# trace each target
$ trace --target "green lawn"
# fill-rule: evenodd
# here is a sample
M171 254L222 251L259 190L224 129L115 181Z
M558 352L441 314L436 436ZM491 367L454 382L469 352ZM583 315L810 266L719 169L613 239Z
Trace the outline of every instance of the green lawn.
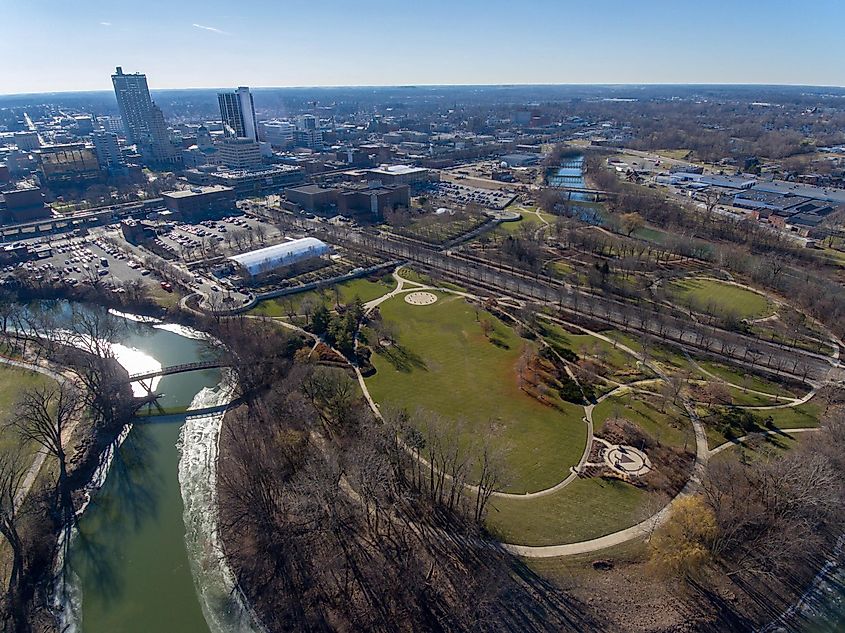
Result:
M810 402L794 407L787 407L774 409L756 410L752 412L759 421L760 430L769 430L764 427L764 422L767 417L772 417L774 427L786 430L796 428L815 427L819 425L819 417L822 411L821 405L812 400ZM709 448L712 449L728 440L715 428L710 424L704 424L708 440ZM706 419L708 412L706 408L698 405L697 410L702 419Z
M774 421L774 425L780 428L784 429L808 427L814 427L819 425L819 417L822 412L822 406L811 399L810 401L800 406L760 411L755 413L764 417L771 416Z
M434 285L434 283L429 275L417 271L406 267L401 267L398 271L399 276L406 280L426 285Z
M284 296L263 301L250 310L249 314L273 317L286 316L288 302L291 302L296 310L306 297L316 304L322 303L330 307L334 305L335 299L335 288L339 290L341 303L349 303L356 295L365 302L375 299L391 291L396 286L380 280L376 282L361 278L357 278L320 290L313 290Z
M575 268L570 264L566 262L562 261L555 261L548 266L551 272L555 274L560 277L566 277L574 272Z
M681 351L664 345L656 345L648 339L649 346L648 351L650 362L654 362L665 372L670 374L680 371L689 373L691 377L697 377L697 370ZM644 349L642 341L628 333L614 330L610 330L601 333L622 344L642 356ZM649 376L654 375L646 368Z
M754 390L775 395L793 397L796 395L783 386L756 375L748 373L744 370L720 363L712 361L702 360L696 360L702 368L714 375L732 384Z
M0 363L0 452L20 445L20 441L14 431L6 429L4 423L14 414L15 404L22 390L51 383L52 379L39 373L6 365ZM34 447L30 450L26 450L27 454L34 451Z
M653 376L652 372L640 364L632 355L609 342L588 334L573 334L554 324L542 321L543 334L548 342L554 346L571 349L580 357L587 357L598 361L604 365L610 370L609 377L619 382L629 382Z
M732 404L739 406L770 406L780 404L784 404L784 398L778 399L774 397L765 396L760 394L748 392L735 387L727 387L730 394Z
M538 546L562 544L597 538L631 526L646 518L648 493L629 484L616 480L605 480L601 478L577 479L558 492L545 496L526 500L493 498L490 503L487 519L487 527L496 538L507 543Z
M734 313L741 318L759 318L772 314L773 307L764 295L727 283L712 279L690 278L670 282L666 287L668 291L675 301L696 310L712 310L718 313Z
M516 367L525 346L532 344L522 339L508 326L480 310L479 315L494 323L496 345L486 338L476 317L476 308L460 297L438 293L439 301L431 306L410 306L400 296L385 302L380 307L383 318L394 324L398 333L398 345L372 357L377 373L366 380L371 393L380 405L402 407L412 413L420 409L430 410L450 420L463 420L465 431L461 440L469 442L488 436L506 451L506 490L514 492L534 491L552 486L566 477L570 467L578 462L586 442L586 427L582 421L583 408L557 400L563 411L540 403L523 392L518 385Z
M634 423L656 440L669 445L682 447L685 443L689 446L694 445L694 437L689 419L681 409L668 402L661 413L659 399L629 392L608 397L596 406L593 411L594 431L599 435L605 421L617 417L621 417Z

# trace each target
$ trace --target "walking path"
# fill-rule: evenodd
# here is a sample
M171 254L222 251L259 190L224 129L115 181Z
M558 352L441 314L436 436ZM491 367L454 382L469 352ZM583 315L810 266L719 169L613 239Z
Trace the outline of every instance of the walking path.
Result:
M693 426L696 446L695 459L690 477L683 489L661 509L647 518L632 526L601 537L578 542L546 546L529 546L502 542L501 547L514 554L530 558L541 558L576 555L594 552L648 536L669 517L673 506L679 499L696 492L709 457L754 437L750 435L727 442L713 449L709 449L705 430L695 411L694 403L685 400L684 405ZM577 466L571 467L569 476L547 489L522 494L494 492L493 497L510 499L529 500L553 494L563 489L578 477L578 472L587 462L594 440L594 428L592 416L595 406L609 397L628 391L654 393L639 387L639 385L669 380L661 366L622 343L594 330L567 322L566 325L610 344L629 355L652 371L658 378L646 379L626 384L613 381L617 386L592 404L586 405L583 419L588 431L586 446ZM479 300L476 295L408 280L399 275L400 265L392 274L398 285L389 292L365 304L365 314L369 313L387 300L413 291L439 291ZM379 407L369 392L366 382L358 367L353 365L356 378L365 399L376 417L383 420ZM743 406L738 408L760 410L792 407L808 402L816 393L816 386L801 398L794 398L783 404L767 406ZM768 397L776 397L771 394L743 388L702 369L692 361L705 375L748 392ZM282 326L313 337L316 345L318 338L299 327L277 319ZM817 428L803 428L785 431L773 430L764 434L812 432ZM550 321L562 323L558 318L546 316ZM468 490L477 491L477 486L467 485ZM428 465L422 457L417 458Z

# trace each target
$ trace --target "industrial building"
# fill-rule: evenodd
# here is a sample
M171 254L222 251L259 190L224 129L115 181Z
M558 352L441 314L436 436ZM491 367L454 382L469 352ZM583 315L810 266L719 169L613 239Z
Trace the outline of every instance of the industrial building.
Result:
M228 257L246 276L254 277L271 272L280 268L310 259L319 257L330 252L330 246L315 238L307 237L283 243Z

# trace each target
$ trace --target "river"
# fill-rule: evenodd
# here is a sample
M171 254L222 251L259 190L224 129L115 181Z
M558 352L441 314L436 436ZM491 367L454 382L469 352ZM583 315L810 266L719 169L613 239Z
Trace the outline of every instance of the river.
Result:
M101 488L95 492L80 519L65 567L67 581L59 592L65 630L88 633L176 631L183 633L239 633L253 630L238 600L232 597L232 580L221 554L215 528L215 470L218 432L222 414L195 416L182 414L136 421L114 453ZM133 322L114 344L116 358L131 373L205 359L215 353L215 347L186 329L171 325ZM220 369L166 376L153 381L153 389L162 395L159 403L166 409L202 408L226 402L230 394ZM144 393L143 387L132 385L138 395Z

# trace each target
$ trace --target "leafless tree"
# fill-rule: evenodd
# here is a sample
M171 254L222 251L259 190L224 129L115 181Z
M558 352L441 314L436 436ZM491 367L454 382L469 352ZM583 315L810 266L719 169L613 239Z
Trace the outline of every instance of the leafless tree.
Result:
M18 585L25 562L25 548L19 531L21 518L19 510L19 496L22 490L26 472L26 467L19 451L6 450L0 453L0 532L5 538L9 545L12 555L12 564L5 589L6 601L12 616L17 612L16 604ZM0 609L0 615L4 610Z
M8 420L7 426L16 432L23 442L37 445L48 455L56 460L58 468L57 494L63 509L69 516L72 512L70 493L67 483L67 458L66 447L68 428L81 409L82 401L76 388L68 381L53 385L40 385L23 391L17 403L16 414Z

